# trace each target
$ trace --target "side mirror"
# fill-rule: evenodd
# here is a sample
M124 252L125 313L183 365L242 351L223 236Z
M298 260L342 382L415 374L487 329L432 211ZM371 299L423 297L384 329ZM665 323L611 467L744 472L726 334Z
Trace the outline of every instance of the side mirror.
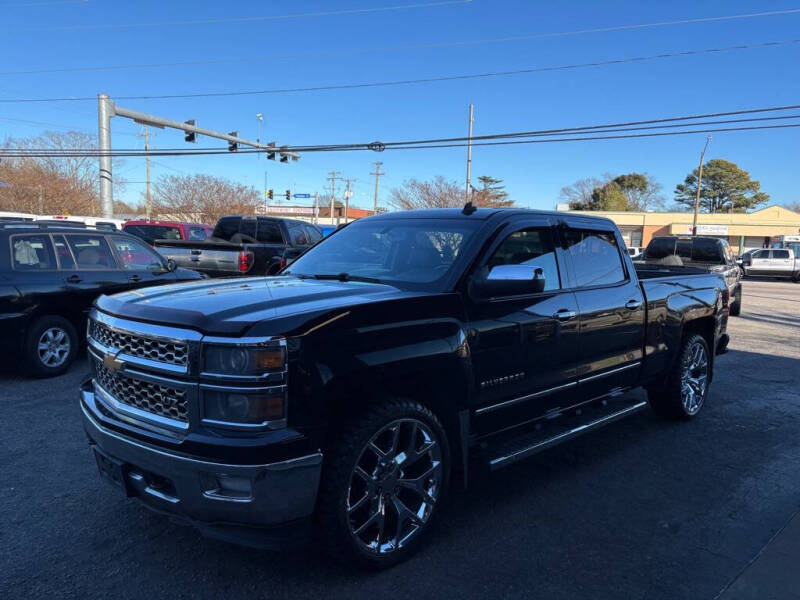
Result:
M177 263L172 259L168 259L166 264L166 268L167 272L174 272L177 268Z
M535 265L499 265L491 269L484 267L476 272L469 282L469 295L478 300L487 300L495 297L534 294L544 291L546 282L542 268Z

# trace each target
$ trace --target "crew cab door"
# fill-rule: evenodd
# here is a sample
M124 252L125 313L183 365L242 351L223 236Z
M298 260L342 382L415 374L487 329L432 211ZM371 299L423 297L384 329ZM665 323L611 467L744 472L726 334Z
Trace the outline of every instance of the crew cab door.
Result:
M769 275L771 270L771 251L768 249L763 249L752 254L750 261L750 265L745 267L748 275Z
M558 396L576 385L576 367L578 328L578 312L574 294L563 283L563 259L556 243L555 232L548 217L538 217L514 221L504 226L476 264L473 273L485 267L491 269L507 265L528 265L540 268L545 280L543 292L480 300L466 296L469 321L469 339L475 386L473 432L480 435L541 416L552 406L559 404Z
M794 258L790 249L773 249L772 251L771 268L771 274L777 277L787 277L791 276L794 270Z
M580 332L577 361L578 392L586 400L602 396L615 390L634 386L638 380L642 358L645 326L645 312L644 297L629 259L622 251L623 245L614 225L575 220L560 231L563 250L569 266L570 284L574 291L580 315Z

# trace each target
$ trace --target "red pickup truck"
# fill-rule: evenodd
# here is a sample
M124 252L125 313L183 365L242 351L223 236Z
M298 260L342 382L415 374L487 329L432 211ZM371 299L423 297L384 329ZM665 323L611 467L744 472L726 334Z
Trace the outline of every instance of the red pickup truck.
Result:
M143 239L150 245L154 245L155 240L176 240L203 241L211 235L213 227L209 225L174 221L133 220L126 222L122 228L127 233L132 234Z

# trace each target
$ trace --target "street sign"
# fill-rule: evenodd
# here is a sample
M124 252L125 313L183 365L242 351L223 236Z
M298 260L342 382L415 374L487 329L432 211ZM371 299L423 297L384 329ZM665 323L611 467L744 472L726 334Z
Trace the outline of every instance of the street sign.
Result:
M295 193L294 196L296 198L310 198L311 196L310 194L306 193Z

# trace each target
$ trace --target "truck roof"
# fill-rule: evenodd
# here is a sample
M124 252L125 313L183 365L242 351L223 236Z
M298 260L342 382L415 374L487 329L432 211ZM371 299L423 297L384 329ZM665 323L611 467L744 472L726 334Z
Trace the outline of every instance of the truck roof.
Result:
M368 217L366 219L431 219L435 218L442 219L488 220L499 215L507 216L524 215L536 215L556 217L560 219L574 219L610 222L606 217L577 214L561 211L553 211L511 207L505 208L475 207L474 213L466 214L463 208L437 208L401 211L380 214Z

